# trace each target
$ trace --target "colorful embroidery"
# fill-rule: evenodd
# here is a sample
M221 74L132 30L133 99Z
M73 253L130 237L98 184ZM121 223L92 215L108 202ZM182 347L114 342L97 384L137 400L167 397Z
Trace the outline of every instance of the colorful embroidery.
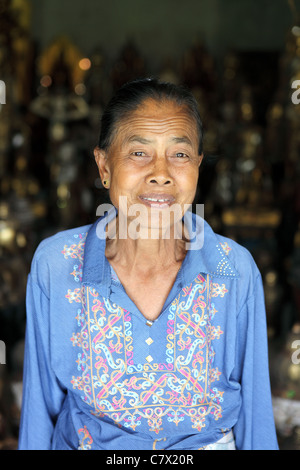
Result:
M222 332L219 326L213 326L210 322L216 311L212 305L209 310L202 294L207 290L208 282L203 279L196 281L186 301L184 291L173 303L168 314L166 352L166 359L164 363L133 363L133 345L131 317L130 313L104 299L100 300L98 293L94 290L86 289L85 316L80 315L81 331L73 334L71 340L73 344L81 349L77 361L77 367L82 377L72 377L73 388L84 392L82 397L85 402L93 407L93 414L100 416L107 415L117 423L135 429L146 420L149 430L157 434L162 430L164 419L177 426L181 421L190 418L193 427L199 431L206 426L206 417L211 414L216 421L222 414L222 393L215 387L211 388L212 383L219 380L220 372L212 367L214 356L212 341L220 338Z
M78 265L76 263L73 268L73 272L71 273L70 274L74 276L74 280L77 282L80 282L82 279L82 264Z
M74 258L78 258L81 262L83 259L85 242L87 234L87 233L84 234L74 235L74 238L78 238L80 242L76 243L69 245L71 246L65 245L63 250L62 253L63 254L65 259L68 259L69 257Z
M221 295L219 296L224 297L225 293L229 292L228 291L225 286L225 284L222 284L221 286L217 283L213 283L212 286L212 294L211 292L212 297L215 297Z
M152 432L157 435L162 431L172 433L172 427L182 427L183 433L187 429L185 423L188 419L192 428L200 432L212 420L217 420L222 417L223 392L216 387L222 373L214 365L215 354L213 343L221 338L223 332L220 326L214 323L217 313L215 298L223 299L228 291L225 284L220 285L211 281L210 276L198 275L194 282L184 288L171 305L165 319L165 343L160 346L164 352L164 359L157 363L154 356L150 362L135 362L134 357L134 342L139 340L133 338L133 319L131 313L103 297L94 289L84 286L80 289L68 289L66 299L76 307L76 321L77 327L70 338L74 347L78 349L76 364L77 373L72 376L71 382L73 389L78 391L83 401L91 407L91 412L94 416L109 418L120 426L144 432ZM86 433L80 445L90 445ZM78 250L73 246L73 254Z
M83 434L83 436L80 440L79 443L78 450L90 450L92 449L91 445L93 442L93 440L86 426L84 426L84 427L78 430L78 434Z
M81 290L82 289L78 288L73 291L69 289L68 290L68 294L66 296L70 303L75 302L80 303L81 301Z
M228 254L232 249L228 244L227 242L222 242L224 243L220 243L220 244L226 255L228 255Z

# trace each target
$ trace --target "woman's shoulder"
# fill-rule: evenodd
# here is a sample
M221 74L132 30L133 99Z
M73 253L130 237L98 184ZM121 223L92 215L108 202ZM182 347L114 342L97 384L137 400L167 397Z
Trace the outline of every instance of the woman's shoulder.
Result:
M216 237L224 255L228 260L230 264L234 267L238 274L237 278L239 282L243 289L249 289L249 292L254 291L253 290L258 279L262 277L252 253L244 246L232 239L226 237L222 235L217 234Z
M57 252L61 247L76 245L85 240L87 234L91 226L92 225L87 225L83 226L65 230L63 230L46 237L39 244L35 252L34 256L36 257L48 255L53 252Z
M45 238L40 242L36 249L32 260L30 273L32 277L41 278L41 275L46 275L47 272L52 271L59 272L64 263L65 260L77 258L79 262L83 256L86 237L91 225L83 226L66 230L60 231Z
M205 220L204 222L204 250L208 251L207 255L213 256L213 252L218 253L216 260L225 259L235 268L237 272L241 274L245 271L249 273L249 268L255 275L259 272L252 254L247 248L238 242L222 234L217 233Z

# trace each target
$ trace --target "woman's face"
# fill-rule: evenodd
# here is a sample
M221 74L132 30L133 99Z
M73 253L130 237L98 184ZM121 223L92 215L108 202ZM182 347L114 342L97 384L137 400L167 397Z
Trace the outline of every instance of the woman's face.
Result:
M148 99L139 108L118 124L112 144L106 152L95 148L95 156L102 181L106 179L109 183L110 198L113 204L128 220L132 220L136 210L140 207L142 215L138 219L139 223L148 227L162 224L162 217L164 217L164 224L171 225L182 217L187 208L193 201L195 196L198 178L198 172L203 156L198 154L199 138L196 122L189 114L186 108L181 107L170 101L160 102ZM180 217L171 215L169 219L163 216L173 213L175 207L181 210Z

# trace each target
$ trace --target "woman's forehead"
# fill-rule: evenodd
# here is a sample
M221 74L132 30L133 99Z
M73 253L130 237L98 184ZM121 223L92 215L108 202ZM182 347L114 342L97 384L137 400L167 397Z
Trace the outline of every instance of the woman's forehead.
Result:
M150 99L144 102L136 109L125 115L127 116L119 122L116 131L127 134L128 133L145 132L161 134L177 132L187 134L197 139L198 137L197 124L195 119L186 106L180 105L171 101L157 101Z

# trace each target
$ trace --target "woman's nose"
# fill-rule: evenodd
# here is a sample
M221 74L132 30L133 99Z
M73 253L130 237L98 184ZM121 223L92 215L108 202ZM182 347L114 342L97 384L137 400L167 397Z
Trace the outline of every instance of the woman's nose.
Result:
M156 159L151 170L151 171L147 177L147 182L151 184L155 184L164 185L171 184L173 183L173 179L171 175L169 170L168 163L165 159L166 158L162 158L160 159Z

